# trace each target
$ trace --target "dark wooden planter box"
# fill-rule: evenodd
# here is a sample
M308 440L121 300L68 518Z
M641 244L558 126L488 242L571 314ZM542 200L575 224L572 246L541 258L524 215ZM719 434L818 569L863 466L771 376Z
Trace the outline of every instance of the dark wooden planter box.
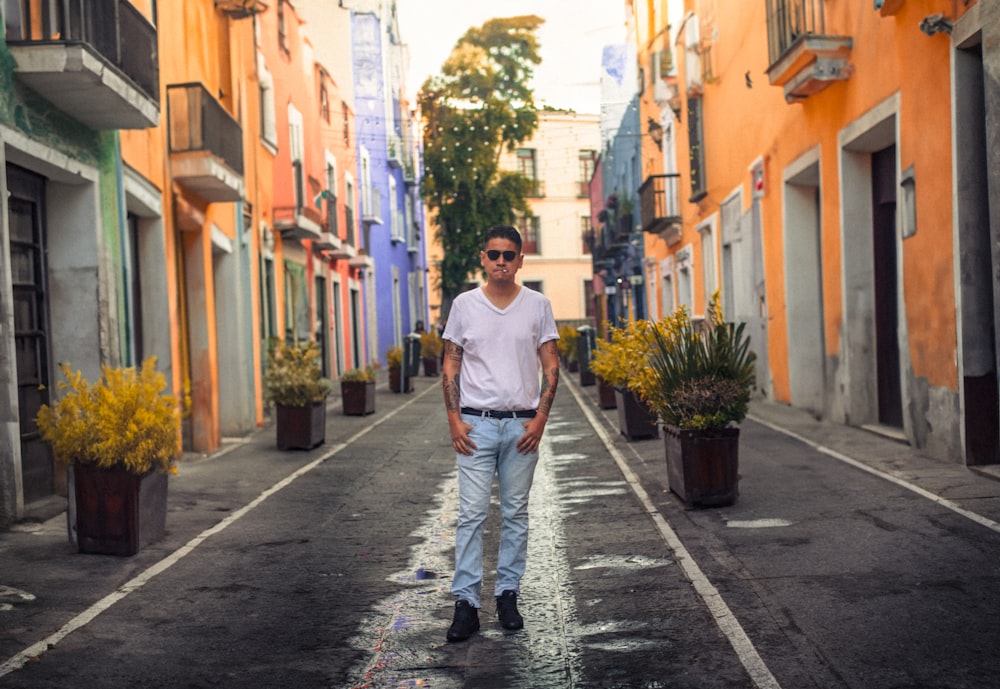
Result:
M674 426L664 425L664 434L669 487L688 507L701 506L722 506L735 504L738 494L738 454L739 428L728 428L708 431L700 430L683 430Z
M575 360L569 360L567 363L568 372L573 373L578 372L580 369L579 361Z
M414 391L411 377L407 375L403 375L402 367L389 368L389 385L391 392L398 393L406 392L407 393Z
M608 384L602 379L597 377L598 391L598 401L600 409L615 409L617 405L615 390L613 386Z
M439 368L440 362L438 356L423 356L422 359L425 376L431 377L435 377L439 375Z
M309 450L325 442L326 401L322 400L306 406L295 407L291 406L276 405L276 431L277 447L282 450L297 449Z
M586 365L580 364L580 386L591 386L596 384L596 377L594 373L590 371L589 364Z
M165 533L168 474L156 472L137 475L122 468L101 468L86 464L75 464L73 468L77 544L79 552L127 556L136 554L141 548L162 539Z
M618 414L620 431L629 441L645 438L654 438L658 436L658 428L657 417L650 409L647 403L639 398L628 389L616 388L615 395Z
M375 412L375 381L341 381L342 402L344 415L367 415Z

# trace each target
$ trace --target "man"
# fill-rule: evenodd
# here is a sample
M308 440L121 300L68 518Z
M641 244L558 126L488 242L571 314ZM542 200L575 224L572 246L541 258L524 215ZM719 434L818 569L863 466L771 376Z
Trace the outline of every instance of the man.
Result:
M451 438L457 459L459 479L459 508L452 592L456 599L453 623L447 633L448 641L464 641L479 629L478 613L483 575L483 534L489 506L494 474L498 476L502 521L495 587L498 617L504 629L517 630L524 626L517 607L520 580L525 571L528 533L528 500L541 439L555 395L559 373L557 344L558 334L549 299L537 292L518 285L514 279L523 262L521 235L511 226L495 226L486 231L480 259L488 280L483 287L461 294L454 300L444 333L443 387Z

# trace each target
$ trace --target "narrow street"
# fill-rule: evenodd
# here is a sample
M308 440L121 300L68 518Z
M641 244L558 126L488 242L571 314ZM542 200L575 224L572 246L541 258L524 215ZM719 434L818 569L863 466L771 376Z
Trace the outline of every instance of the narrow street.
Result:
M167 539L130 558L75 554L65 540L65 516L0 535L0 687L219 687L734 688L811 688L986 687L1000 684L995 651L1000 622L992 612L1000 606L1000 480L921 457L909 448L861 430L825 425L778 405L756 404L742 430L740 499L733 507L686 511L667 489L662 439L628 443L618 434L616 412L597 409L595 391L567 373L546 436L532 497L532 536L520 607L527 623L521 633L503 633L487 595L480 615L483 630L464 644L443 641L453 611L449 588L458 490L437 379L418 378L414 394L393 395L381 384L374 416L347 418L331 400L326 444L310 452L278 452L269 427L213 456L186 462L171 480ZM491 591L498 513L488 523L485 591Z

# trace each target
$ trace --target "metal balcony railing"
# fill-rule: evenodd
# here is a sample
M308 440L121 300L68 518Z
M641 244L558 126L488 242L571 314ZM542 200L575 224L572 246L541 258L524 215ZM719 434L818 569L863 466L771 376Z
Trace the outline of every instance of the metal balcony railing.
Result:
M170 153L196 151L206 151L221 159L230 169L242 176L244 170L242 133L241 126L209 92L199 82L167 86Z
M645 232L657 233L675 223L679 223L681 219L680 214L679 189L680 173L669 173L649 176L639 189L640 224Z
M773 65L802 37L808 35L822 35L826 32L823 0L767 0L767 21L769 56L769 64Z
M159 82L157 48L157 30L126 0L117 0L97 2L93 0L6 0L3 4L6 41L11 46L38 44L59 44L82 43L90 46L151 99L159 103Z

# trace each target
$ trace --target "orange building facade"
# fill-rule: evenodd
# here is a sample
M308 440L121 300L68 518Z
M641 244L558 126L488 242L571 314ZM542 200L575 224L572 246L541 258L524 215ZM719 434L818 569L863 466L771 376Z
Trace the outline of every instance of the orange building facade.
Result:
M967 465L998 462L997 302L998 251L998 162L987 141L998 126L996 78L998 60L988 38L1000 30L1000 10L995 2L911 0L836 3L813 0L764 0L745 2L635 0L626 3L642 76L641 110L643 186L638 191L645 242L645 284L652 318L686 303L697 317L718 289L726 319L747 322L757 360L759 394L834 421L871 429Z

